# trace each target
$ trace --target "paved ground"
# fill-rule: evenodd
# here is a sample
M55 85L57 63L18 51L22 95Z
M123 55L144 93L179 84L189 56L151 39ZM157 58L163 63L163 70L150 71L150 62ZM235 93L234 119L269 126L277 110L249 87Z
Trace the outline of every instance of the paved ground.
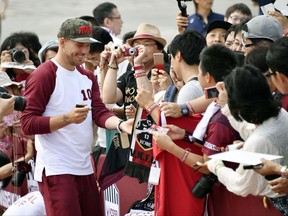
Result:
M93 0L9 0L9 5L7 9L6 19L2 23L2 36L1 41L10 34L17 31L32 31L39 35L41 43L45 42L52 39L56 39L57 32L62 22L67 18L85 15L92 15L92 11L96 5L105 1ZM160 29L163 37L167 39L169 43L177 33L175 21L175 17L178 12L177 4L176 0L110 0L117 5L123 18L124 24L122 30L122 34L128 31L136 30L138 25L142 22L145 22L157 25ZM213 10L219 13L224 13L227 7L238 2L246 3L251 9L254 15L257 15L258 9L252 5L251 0L244 0L240 1L234 0L215 0L214 3ZM192 14L194 11L194 6L192 2L187 2L188 8L188 13Z

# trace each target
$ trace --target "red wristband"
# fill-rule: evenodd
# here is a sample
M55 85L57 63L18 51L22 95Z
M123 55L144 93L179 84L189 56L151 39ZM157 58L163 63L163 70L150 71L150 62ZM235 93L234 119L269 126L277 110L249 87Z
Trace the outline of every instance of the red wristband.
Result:
M191 116L195 113L190 103L188 102L186 102L186 104L189 110L189 116Z
M138 65L140 66L134 66L134 71L138 70L142 70L144 68L143 65Z

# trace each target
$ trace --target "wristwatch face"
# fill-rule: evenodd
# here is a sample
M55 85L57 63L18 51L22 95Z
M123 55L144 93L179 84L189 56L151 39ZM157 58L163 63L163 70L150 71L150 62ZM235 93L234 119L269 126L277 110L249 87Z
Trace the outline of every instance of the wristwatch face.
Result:
M182 108L181 111L184 116L188 115L189 113L189 112L188 108Z

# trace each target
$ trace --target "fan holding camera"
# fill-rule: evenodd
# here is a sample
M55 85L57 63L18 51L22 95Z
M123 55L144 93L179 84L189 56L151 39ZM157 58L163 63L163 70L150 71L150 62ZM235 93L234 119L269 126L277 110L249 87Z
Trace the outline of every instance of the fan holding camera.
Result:
M35 70L37 66L39 66L40 62L38 58L32 50L29 45L29 44L23 34L19 33L14 33L7 37L3 42L1 46L1 60L0 71L5 72L8 74L11 80L24 83L27 77Z
M0 72L0 101L11 102L9 108L9 113L7 110L2 116L0 126L0 143L1 155L0 179L3 180L2 188L6 187L12 178L12 184L16 187L21 186L25 178L27 173L31 171L31 166L27 162L33 157L34 153L34 149L32 140L27 141L27 137L23 135L21 130L20 119L20 111L24 110L26 106L26 98L20 96L21 89L23 85L21 83L12 81L10 79L6 72ZM2 160L6 158L6 162Z

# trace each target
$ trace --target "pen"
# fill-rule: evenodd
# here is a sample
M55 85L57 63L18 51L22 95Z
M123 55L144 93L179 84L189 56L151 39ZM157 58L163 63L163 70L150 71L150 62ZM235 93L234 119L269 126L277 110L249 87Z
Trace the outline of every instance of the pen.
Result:
M199 166L196 164L192 167L197 169L194 169L193 173L194 172L195 172L199 170L200 168L201 170L201 166ZM198 168L196 168L196 167L197 167Z

